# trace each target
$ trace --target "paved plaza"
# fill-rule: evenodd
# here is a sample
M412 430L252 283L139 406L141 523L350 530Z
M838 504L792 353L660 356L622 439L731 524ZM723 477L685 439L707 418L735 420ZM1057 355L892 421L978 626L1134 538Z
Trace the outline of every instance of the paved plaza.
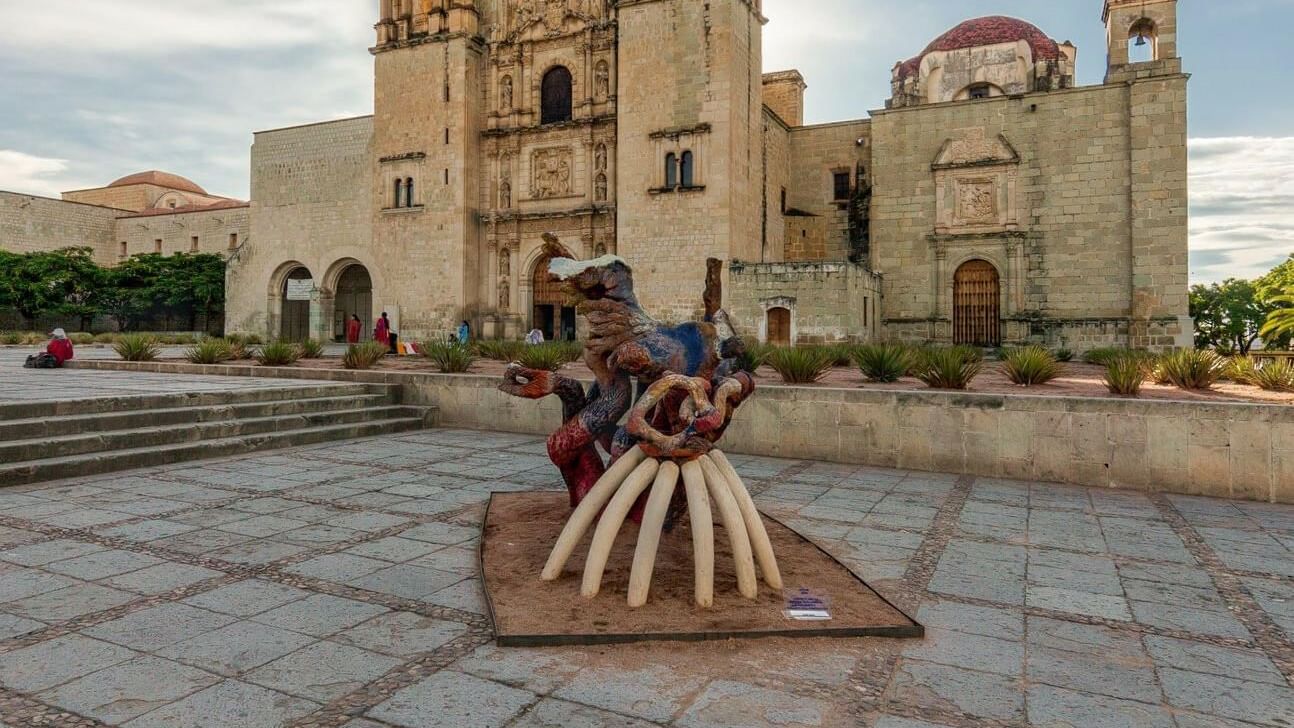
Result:
M452 430L432 430L0 490L0 725L250 728L325 726L352 728L454 726L862 726L869 728L976 726L1227 728L1294 725L1294 555L1294 507L1111 491L755 457L733 457L764 510L813 539L928 627L926 640L773 640L546 649L495 648L478 578L477 537L489 492L561 488L540 437ZM118 372L16 372L0 384L0 401L283 386L286 380L173 376Z

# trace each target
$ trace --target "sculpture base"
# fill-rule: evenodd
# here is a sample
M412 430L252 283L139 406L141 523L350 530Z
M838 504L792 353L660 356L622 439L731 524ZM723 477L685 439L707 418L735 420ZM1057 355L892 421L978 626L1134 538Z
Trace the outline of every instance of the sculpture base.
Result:
M738 594L728 539L716 522L715 553L715 604L708 610L694 605L693 565L690 528L686 517L661 540L648 605L634 610L627 606L626 598L638 527L627 522L615 542L598 597L586 599L580 595L581 575L590 537L586 535L560 579L547 583L537 577L571 512L566 492L494 493L484 521L481 556L486 594L499 646L588 645L671 640L692 641L766 637L862 637L921 638L925 630L823 550L767 515L764 520L786 584L785 593L775 592L761 582L757 600L745 600ZM830 621L797 621L786 616L787 598L802 589L825 601Z

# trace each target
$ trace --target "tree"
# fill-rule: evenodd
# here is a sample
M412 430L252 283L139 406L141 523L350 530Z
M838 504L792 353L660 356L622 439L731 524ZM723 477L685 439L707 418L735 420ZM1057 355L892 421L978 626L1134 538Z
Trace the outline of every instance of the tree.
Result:
M1280 307L1270 313L1261 332L1262 336L1269 342L1284 340L1288 347L1288 342L1294 335L1294 285L1287 289L1286 295L1272 297L1272 302Z
M14 309L21 315L27 328L34 330L37 318L50 313L63 312L79 316L94 316L92 300L98 280L91 248L69 248L64 250L20 254L4 253L0 261L0 306Z
M1288 297L1294 293L1294 253L1288 259L1257 280L1256 287L1259 302L1267 308L1269 313L1267 323L1260 332L1268 349L1289 349L1294 338L1294 325L1287 324L1294 315L1289 305L1294 304Z
M1260 331L1271 309L1257 300L1256 288L1254 282L1238 279L1229 279L1220 284L1198 285L1192 287L1190 293L1190 312L1196 321L1196 346L1202 348L1231 348L1243 355L1247 354L1260 335Z

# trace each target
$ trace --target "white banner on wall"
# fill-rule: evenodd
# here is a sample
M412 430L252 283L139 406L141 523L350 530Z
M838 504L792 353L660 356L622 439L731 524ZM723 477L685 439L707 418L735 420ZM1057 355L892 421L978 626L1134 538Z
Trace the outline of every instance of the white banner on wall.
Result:
M312 279L289 279L287 283L285 299L291 301L309 301L311 300L314 287Z

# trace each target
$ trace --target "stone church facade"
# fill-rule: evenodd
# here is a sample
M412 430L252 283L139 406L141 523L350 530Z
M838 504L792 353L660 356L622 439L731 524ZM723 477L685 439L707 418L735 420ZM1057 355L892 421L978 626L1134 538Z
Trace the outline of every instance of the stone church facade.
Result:
M867 118L812 126L803 122L805 80L797 71L762 73L762 4L749 0L381 0L375 30L373 115L255 133L245 242L229 252L227 330L334 340L352 313L370 324L384 310L405 339L444 338L465 319L481 337L518 337L535 325L551 336L575 336L582 325L547 277L540 235L551 231L584 256L617 254L634 266L641 300L650 312L673 321L698 315L707 256L726 260L726 303L746 335L781 343L892 340L990 345L1034 342L1081 351L1101 344L1160 348L1191 345L1187 298L1186 85L1176 45L1176 0L1092 0L1107 27L1109 68L1101 85L1077 86L1074 76L1076 49L1021 20L996 16L966 21L892 69L892 98Z

